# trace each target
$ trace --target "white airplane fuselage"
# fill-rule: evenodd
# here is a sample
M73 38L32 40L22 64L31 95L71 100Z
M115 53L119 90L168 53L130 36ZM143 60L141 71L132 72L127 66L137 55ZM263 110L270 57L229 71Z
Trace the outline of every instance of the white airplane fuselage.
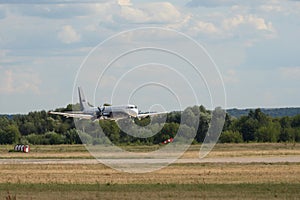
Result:
M94 107L90 107L83 110L84 113L93 115L95 113L99 112L99 108L102 112L102 116L106 118L118 118L121 116L137 117L139 112L137 106L130 104L126 105L108 106Z

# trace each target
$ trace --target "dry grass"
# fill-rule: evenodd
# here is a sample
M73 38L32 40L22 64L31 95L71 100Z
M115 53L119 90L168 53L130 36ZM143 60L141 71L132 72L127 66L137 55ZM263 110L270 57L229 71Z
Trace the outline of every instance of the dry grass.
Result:
M51 158L56 159L89 159L93 158L90 154L89 152L36 152L32 151L29 153L18 152L8 153L3 153L0 155L0 159L8 158L11 159L9 158L15 159L13 158L27 159L31 158L36 159L47 159Z
M214 157L236 157L259 156L275 156L300 155L300 144L294 143L243 143L241 144L217 144L213 149L208 155L207 157L213 158ZM195 158L199 157L199 153L201 146L202 145L193 145L188 149L190 150L186 151L182 158Z
M0 183L79 183L90 184L97 183L140 184L171 183L180 184L201 183L204 181L208 183L269 183L279 183L283 182L288 183L300 183L300 164L295 163L285 164L262 164L257 163L255 164L175 164L168 167L152 173L142 174L131 174L121 173L99 164L34 164L18 165L14 164L8 165L0 165ZM286 144L218 144L208 157L227 157L260 156L269 156L300 155L300 145ZM5 146L0 148L0 159L5 157L12 158L20 157L25 158L92 158L82 145L77 145L73 146L67 145L60 145L58 146L34 146L29 154L21 153L9 153L5 152L10 146ZM200 145L194 145L181 157L186 158L197 158L199 154ZM143 147L132 147L136 149Z
M208 157L235 157L258 156L275 156L300 155L300 144L288 143L252 143L248 144L242 143L244 144L217 144L214 148L209 154ZM31 146L31 152L27 154L18 152L8 153L9 150L13 149L13 146L9 145L4 146L0 146L0 159L3 158L60 158L75 159L82 158L84 159L89 158L93 158L83 145L44 145L46 146L39 145L35 146ZM125 146L121 148L135 152L140 152L153 150L159 148L158 144L153 146ZM181 158L198 158L201 145L192 145L189 150L185 152Z
M0 165L0 183L51 183L74 184L133 184L196 184L205 182L210 184L249 183L300 183L300 164L175 164L152 173L136 174L122 173L109 168L103 165L97 164L92 164L88 165L80 164L73 165L69 164L37 164L14 165Z
M46 158L71 158L69 159L78 158L92 158L90 154L83 145L31 145L30 147L31 151L30 153L16 152L8 152L14 148L14 146L10 145L2 145L4 146L0 146L0 159L7 158L41 158L41 159Z
M10 190L10 196L19 199L117 199L196 199L300 199L300 163L279 163L269 164L257 163L247 164L229 163L217 164L174 164L160 170L151 173L137 174L122 173L100 164L19 164L0 165L0 198L6 199L7 195ZM300 149L299 144L218 144L209 155L209 157L279 156L290 155L300 155ZM14 158L18 157L27 158L90 158L89 154L82 145L76 146L61 145L59 146L34 146L30 154L16 153L8 153L9 146L0 147L0 158ZM200 145L192 145L182 158L198 158ZM144 147L133 147L136 152Z

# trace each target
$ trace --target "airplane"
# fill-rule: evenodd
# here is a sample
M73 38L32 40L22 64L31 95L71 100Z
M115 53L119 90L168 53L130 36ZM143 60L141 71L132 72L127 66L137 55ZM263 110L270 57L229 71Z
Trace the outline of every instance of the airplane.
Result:
M49 111L50 114L61 115L66 117L69 118L69 117L82 119L99 120L105 119L117 121L118 120L126 118L141 119L146 117L158 115L163 114L167 114L167 112L153 112L143 113L139 112L139 111L136 105L130 104L125 105L109 106L104 106L104 105L99 107L91 106L89 105L81 87L78 87L78 91L81 110L80 111L62 112Z

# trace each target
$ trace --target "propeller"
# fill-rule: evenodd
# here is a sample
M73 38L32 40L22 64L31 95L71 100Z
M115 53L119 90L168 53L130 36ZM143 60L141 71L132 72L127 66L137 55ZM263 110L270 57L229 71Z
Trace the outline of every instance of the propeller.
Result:
M97 119L98 119L103 116L103 113L105 109L105 107L104 107L101 109L100 107L96 107L98 108L98 112L96 113Z

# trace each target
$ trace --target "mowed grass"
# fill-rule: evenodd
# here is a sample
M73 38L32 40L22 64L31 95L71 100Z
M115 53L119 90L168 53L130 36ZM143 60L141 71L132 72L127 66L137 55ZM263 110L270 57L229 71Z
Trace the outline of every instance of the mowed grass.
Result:
M293 156L295 155L300 156L300 143L241 143L239 144L216 144L212 150L207 157L213 158L214 157L239 157L260 156L287 156L289 155ZM199 156L199 152L201 148L201 145L191 145L189 149L185 153L181 158L193 158Z
M27 183L38 184L89 184L200 184L204 183L213 184L262 183L300 183L300 163L286 163L266 164L260 163L244 164L234 163L212 164L209 163L205 164L174 164L156 171L149 173L124 173L110 168L101 164L21 164L0 165L0 183L23 184Z
M300 199L300 164L296 163L260 164L232 164L174 164L155 172L139 174L132 174L119 172L100 164L75 164L52 164L0 165L0 197L6 197L8 191L19 199Z
M8 152L12 150L13 150L14 146L12 145L1 145L0 148L0 159L8 159L12 158L27 159L31 158L40 159L52 159L50 158L57 159L80 159L80 158L84 159L93 158L90 154L86 149L84 145L30 145L30 153L16 152Z
M121 184L104 184L91 184L87 185L77 184L36 184L18 185L14 184L10 185L4 184L0 184L0 196L8 196L7 191L18 199L88 199L300 199L299 188L300 184L163 184L129 184L125 185Z
M171 165L160 170L149 173L133 174L120 172L100 164L4 164L0 165L0 198L5 199L9 192L11 197L16 196L16 199L137 199L300 199L300 163L253 163L249 164L231 163L205 163L181 164ZM300 155L300 144L217 144L208 157L237 157L260 156L277 156ZM70 159L83 158L92 158L83 145L60 145L56 146L31 146L32 150L29 154L21 153L9 153L8 150L14 146L0 146L0 158L66 158ZM192 145L182 158L198 158L200 145ZM122 147L132 151L149 151L160 147L156 146L128 146Z
M243 143L241 144L217 144L213 149L208 155L207 157L237 157L260 156L285 156L292 155L290 156L300 155L300 143ZM20 158L22 159L33 158L44 159L42 158L52 159L50 158L59 159L93 159L93 158L84 145L31 145L31 152L27 154L19 152L9 152L9 150L12 150L14 146L10 145L0 145L0 159ZM127 151L136 152L146 152L153 151L159 149L162 145L142 146L136 146L119 146ZM181 158L198 158L201 145L191 145L189 149L185 152Z

